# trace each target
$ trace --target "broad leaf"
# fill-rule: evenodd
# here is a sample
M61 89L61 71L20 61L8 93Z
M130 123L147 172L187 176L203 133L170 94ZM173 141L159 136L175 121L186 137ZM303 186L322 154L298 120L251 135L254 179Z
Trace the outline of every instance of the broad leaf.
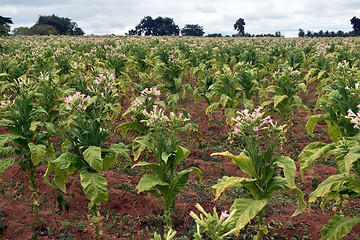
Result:
M317 142L313 142L306 146L302 151L298 157L298 161L300 162L300 172L303 179L304 179L304 172L307 171L312 172L312 168L311 166L314 161L318 158L336 147L336 143L326 144L328 143Z
M328 224L324 225L322 229L321 230L321 240L336 240L341 239L347 235L356 224L360 224L360 219L359 217L355 218L350 218L338 215L332 217L328 223Z
M176 151L177 151L174 162L174 165L178 164L181 160L185 159L189 156L190 152L189 150L185 148L180 146L176 146Z
M334 124L330 121L326 121L328 128L328 132L332 141L335 142L339 139L342 135L340 128L336 125Z
M81 185L82 185L84 192L88 199L94 204L99 204L105 202L107 202L109 198L108 193L107 186L107 182L105 178L99 173L93 173L86 171L81 171L80 174Z
M274 162L278 167L283 168L285 178L287 181L291 189L295 188L295 179L296 167L294 162L290 157L286 156L279 156Z
M288 96L286 95L282 95L280 96L275 96L274 99L274 108L276 108L278 104L279 104L284 100L288 98Z
M135 122L126 122L121 124L115 128L114 132L118 132L121 131L123 136L124 137L125 137L128 130L131 129L138 133L142 133L143 130L140 124L141 123Z
M31 154L31 159L32 163L36 166L42 161L45 156L46 152L46 146L41 144L36 145L32 143L30 143L28 144Z
M168 104L169 108L171 111L175 111L178 105L179 100L180 98L178 93L174 93L176 94L170 94L167 99L168 100Z
M168 186L169 184L162 181L152 174L147 174L142 177L139 183L136 188L139 194L141 192L153 190L156 186Z
M23 138L19 136L14 134L9 133L7 134L0 135L0 148L1 148L7 143L19 138Z
M83 153L84 160L95 170L99 172L102 172L103 170L103 160L101 157L101 148L97 146L89 146Z
M319 114L311 116L306 125L307 132L312 136L313 136L313 133L315 126L319 121L324 120L331 120L329 114Z
M134 157L134 161L137 161L143 151L146 149L152 150L154 147L154 143L152 139L150 134L148 134L144 136L139 136L134 139L133 143L132 150Z
M8 168L13 165L15 161L18 158L0 158L0 174L2 173Z
M257 200L247 198L245 199L236 199L230 209L230 211L236 210L234 217L237 220L235 224L235 228L237 229L236 235L238 236L241 229L245 227L253 218L255 218L258 213L264 208L268 201L268 198Z
M135 164L131 167L133 168L134 167L147 167L151 169L154 173L160 176L163 174L164 174L164 170L159 164L153 163L143 162L139 162Z
M309 201L310 203L315 201L317 197L323 197L327 194L334 191L334 192L338 192L344 189L342 188L345 187L354 187L354 189L350 189L360 194L360 180L357 176L357 175L352 174L345 173L341 174L333 175L329 177L320 184L318 186L316 190L312 192L309 196Z
M74 167L80 161L77 157L70 153L63 153L56 159L51 161L51 163L55 164L57 167L63 170L67 169L70 167Z
M252 183L256 181L256 179L252 179L243 177L230 177L224 176L223 178L218 180L218 183L212 186L212 189L215 196L215 200L219 198L227 189L234 187L242 187L244 183Z
M244 172L248 174L252 177L257 178L257 175L256 170L252 163L250 158L244 155L240 155L236 156L227 151L226 152L216 153L211 154L211 156L223 156L232 159L232 162L238 165L239 168Z

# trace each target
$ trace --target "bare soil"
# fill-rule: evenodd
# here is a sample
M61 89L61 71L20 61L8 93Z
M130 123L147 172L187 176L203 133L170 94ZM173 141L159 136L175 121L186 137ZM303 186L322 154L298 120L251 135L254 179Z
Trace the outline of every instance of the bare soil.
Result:
M45 186L42 178L47 166L40 166L37 171L39 179L38 184L41 222L36 225L31 207L30 193L27 174L21 171L20 165L15 164L4 172L1 176L0 190L1 194L0 209L0 218L5 227L1 239L93 239L92 226L87 223L87 207L88 201L81 188L79 176L75 174L70 178L67 184L67 193L62 196L68 203L68 212L64 205L60 210L56 201L59 191ZM214 152L220 152L222 148L227 147L227 133L229 129L225 122L221 111L214 113L210 119L204 112L207 106L205 102L196 103L190 100L181 103L190 113L194 122L198 125L204 141L200 143L196 139L185 142L185 146L192 151L189 157L181 167L186 168L193 166L200 168L204 174L204 181L201 185L196 175L191 175L188 185L184 192L180 194L176 201L176 209L174 216L178 240L182 236L188 237L180 239L191 239L194 223L189 214L191 210L197 212L194 204L199 203L208 211L212 211L214 205L219 212L228 210L235 198L239 197L241 193L237 192L229 192L227 199L215 201L211 191L211 186L224 176L238 176L242 174L238 168L227 159L209 156ZM143 193L137 194L135 188L141 177L142 169L132 169L124 160L116 165L113 169L104 173L107 180L110 199L108 203L102 205L102 239L149 239L156 232L162 233L163 229L162 209L160 203L149 194ZM331 205L327 205L323 213L319 206L319 202L313 204L311 210L307 210L295 217L291 217L296 208L295 195L280 192L275 195L266 209L266 220L268 224L269 232L266 239L320 239L320 230L329 220L334 213ZM293 131L288 134L284 154L290 156L296 160L297 156L306 145L314 141L330 142L325 123L321 123L316 126L314 137L308 136L305 129L306 119L306 112L298 110L295 114ZM305 182L301 181L300 172L297 173L297 184L304 193L306 198L314 189L314 179L318 178L320 182L336 172L336 167L331 158L326 162L320 161L314 167L314 173L305 173ZM350 200L346 206L346 214L351 216L359 215L360 207L360 200ZM239 239L251 239L254 228L250 225L240 233ZM360 226L356 226L348 236L348 239L359 239ZM308 106L314 106L314 94L310 91L309 95L303 96ZM111 134L109 141L114 142L124 141L121 135Z

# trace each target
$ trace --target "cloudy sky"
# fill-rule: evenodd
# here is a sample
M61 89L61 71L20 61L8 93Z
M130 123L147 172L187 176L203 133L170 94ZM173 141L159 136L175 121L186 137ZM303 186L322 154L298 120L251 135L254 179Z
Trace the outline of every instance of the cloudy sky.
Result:
M0 16L11 17L14 23L11 28L25 26L30 27L34 25L40 15L50 15L54 14L60 17L66 17L78 23L79 27L87 34L94 34L98 35L109 34L123 35L136 26L145 15L155 18L159 16L173 18L174 22L181 28L186 24L198 24L204 28L205 34L214 33L221 33L226 36L236 33L233 26L237 19L242 18L246 21L245 32L253 34L280 32L287 37L297 36L299 28L314 31L324 30L335 31L341 30L347 32L353 30L349 20L354 16L360 18L360 0L354 0L234 0L104 0L0 0Z

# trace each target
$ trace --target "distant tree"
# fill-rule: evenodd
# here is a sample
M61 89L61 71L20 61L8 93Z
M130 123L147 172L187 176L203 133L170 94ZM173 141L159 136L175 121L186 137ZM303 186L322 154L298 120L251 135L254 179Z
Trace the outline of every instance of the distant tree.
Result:
M58 33L55 27L50 25L42 24L36 24L30 28L29 31L29 35L54 35L58 34Z
M179 28L174 22L172 18L164 17L165 18L161 17L160 16L155 19L154 19L150 16L146 16L141 20L139 24L135 26L135 29L130 29L127 35L137 35L142 36L140 35L151 36L162 36L179 35L180 30Z
M13 34L14 35L16 36L21 35L30 35L30 29L27 27L17 27L19 28L14 28L13 32L12 30Z
M203 36L204 34L203 27L198 25L199 24L186 24L181 30L181 35L186 36Z
M299 29L298 37L305 37L305 33L303 29Z
M206 37L222 37L222 34L220 33L214 33L206 35Z
M234 27L234 29L238 31L239 34L243 36L245 32L245 23L244 19L240 18L235 22Z
M56 30L58 34L63 35L84 35L84 33L82 29L78 27L78 26L76 22L71 22L71 19L62 17L59 17L54 14L53 15L47 16L39 16L38 20L34 26L41 25L48 25L53 26Z
M355 35L360 35L360 19L354 16L350 21L353 26L353 31L357 34Z
M13 24L12 19L9 17L4 17L0 16L0 36L4 35L8 35L10 31L10 25L8 24Z

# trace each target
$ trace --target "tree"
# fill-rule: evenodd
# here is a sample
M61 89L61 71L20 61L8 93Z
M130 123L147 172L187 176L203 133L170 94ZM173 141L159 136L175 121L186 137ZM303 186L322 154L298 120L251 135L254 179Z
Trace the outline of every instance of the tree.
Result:
M54 35L58 34L58 33L55 27L50 25L44 24L39 24L41 25L36 24L30 28L29 31L29 35Z
M244 35L245 33L245 23L244 19L240 18L239 18L234 25L234 29L237 30L240 35Z
M203 36L204 34L203 27L198 25L199 24L186 24L181 30L181 34L184 36Z
M150 16L146 16L141 20L139 24L135 26L135 29L129 30L128 35L137 35L142 36L140 35L151 36L162 36L179 35L180 30L178 26L174 23L173 19L166 17L165 18L161 17L160 16L155 19L154 19Z
M8 24L13 24L12 19L9 17L4 17L0 16L0 36L9 34L10 30L10 25Z
M20 35L30 35L30 29L27 27L17 27L19 28L14 28L13 33L13 35L17 36Z
M305 35L305 33L303 29L299 29L298 37L304 37Z
M53 15L47 16L39 16L38 20L34 26L39 25L48 25L53 26L56 30L58 34L63 35L84 35L84 33L82 29L78 27L77 23L75 22L71 22L71 19L62 17L59 17L54 14Z
M360 33L360 19L354 16L350 21L353 26L353 29L355 33L358 33L355 35L359 35Z

